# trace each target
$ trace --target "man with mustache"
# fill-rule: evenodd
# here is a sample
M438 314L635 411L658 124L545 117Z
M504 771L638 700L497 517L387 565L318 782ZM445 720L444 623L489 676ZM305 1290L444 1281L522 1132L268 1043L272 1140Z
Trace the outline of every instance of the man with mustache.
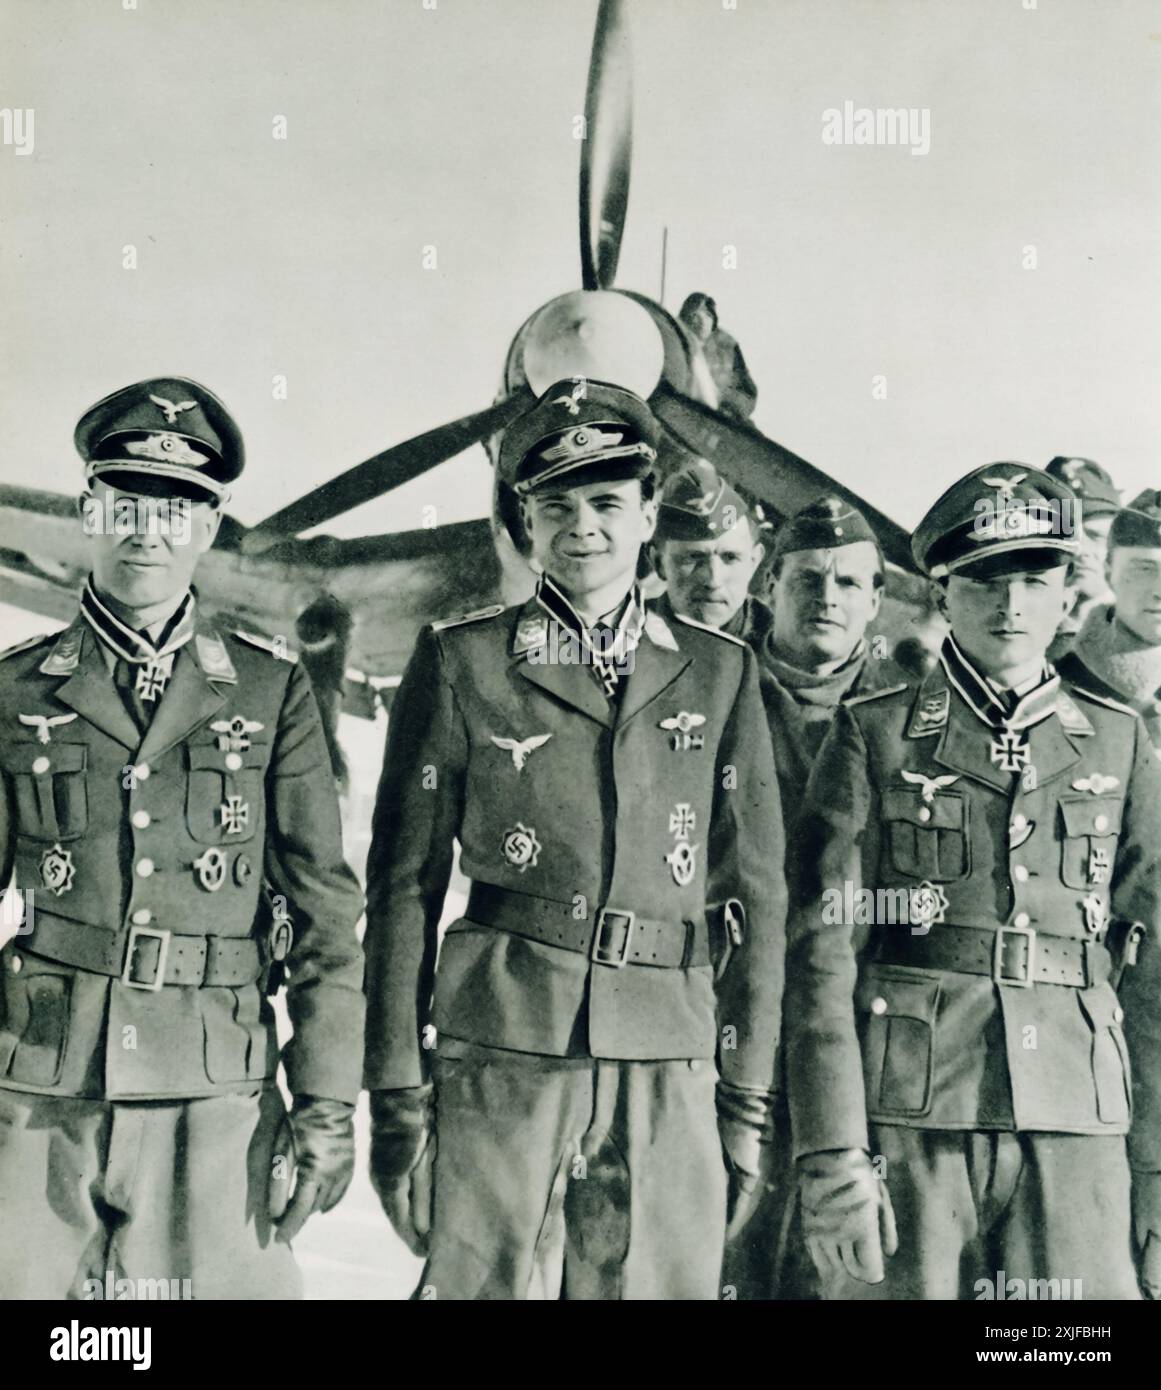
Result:
M505 434L500 476L517 494L541 579L528 603L436 624L422 633L393 708L368 865L367 1086L371 1093L373 1180L392 1225L425 1263L420 1298L716 1298L726 1220L743 1221L760 1181L761 1141L768 1123L780 1011L785 897L777 785L752 652L742 643L693 622L646 613L637 580L641 548L653 535L656 424L644 401L613 384L561 381ZM436 962L437 931L456 840L471 887L465 916L449 926ZM731 956L715 970L705 903L733 900Z
M952 631L926 680L858 699L840 709L812 771L799 830L811 849L799 859L787 963L785 1053L806 1242L829 1298L1003 1298L999 1271L1020 1281L1072 1279L1089 1299L1138 1297L1133 1241L1135 1215L1143 1286L1154 1289L1161 1172L1160 943L1161 770L1135 711L1060 680L1044 655L1069 601L1068 566L1077 548L1067 489L1044 471L1003 462L967 474L937 501L915 531L912 554L936 584ZM879 917L863 950L835 902L851 882L906 903L904 918ZM1130 1053L1135 1111L1130 1129Z
M195 1299L301 1297L301 1278L288 1244L314 1210L328 1210L342 1197L352 1174L362 1017L362 955L355 931L363 900L343 857L337 798L321 719L307 677L290 651L206 619L191 586L198 559L211 547L244 452L239 428L217 397L195 381L169 377L127 386L88 409L74 433L89 488L78 506L91 547L91 569L77 615L61 634L23 644L0 661L0 882L24 890L28 920L0 957L0 1298L108 1297L123 1281L183 1281ZM292 1037L281 1055L294 1104L287 1117L276 1081L280 1061L270 994L286 969Z

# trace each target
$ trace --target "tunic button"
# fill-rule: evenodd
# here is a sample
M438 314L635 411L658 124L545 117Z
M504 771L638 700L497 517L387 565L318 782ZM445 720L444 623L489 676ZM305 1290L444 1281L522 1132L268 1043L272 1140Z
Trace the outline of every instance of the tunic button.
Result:
M236 771L242 767L242 760L240 755L235 752L229 752L225 758L225 766L232 771Z
M1124 1016L1124 1010L1118 1005L1113 1012L1113 1019L1116 1024L1122 1023Z
M1030 922L1029 914L1025 912L1018 912L1014 918L1013 925L1018 928L1025 928L1029 926Z
M1013 874L1016 880L1020 882L1026 882L1029 877L1029 871L1027 867L1021 864L1019 864L1013 867Z
M22 970L23 964L22 958L17 955L13 955L11 962L11 969L12 973L17 974Z
M145 878L151 876L154 872L155 866L153 861L148 858L144 858L136 863L136 872L138 876Z
M51 765L49 757L40 756L35 759L32 764L32 772L37 775L42 775L48 771Z
M139 810L134 812L131 819L134 827L138 829L143 829L148 827L151 823L151 817L149 813L143 810Z
M1012 829L1018 832L1023 830L1027 824L1027 818L1022 814L1017 814L1012 821Z
M925 806L919 809L918 816L921 821L926 822L931 819L931 810Z
M148 924L152 919L152 912L148 909L139 909L134 911L131 917L132 924L138 926L143 926Z
M1103 814L1098 814L1094 820L1094 828L1099 833L1103 833L1108 829L1109 821L1107 816Z
M148 764L143 763L138 765L133 769L135 778L140 781L147 780L150 775L151 770Z
M872 1000L870 1007L872 1013L877 1016L882 1016L887 1012L888 1006L887 1001L881 997L877 997Z

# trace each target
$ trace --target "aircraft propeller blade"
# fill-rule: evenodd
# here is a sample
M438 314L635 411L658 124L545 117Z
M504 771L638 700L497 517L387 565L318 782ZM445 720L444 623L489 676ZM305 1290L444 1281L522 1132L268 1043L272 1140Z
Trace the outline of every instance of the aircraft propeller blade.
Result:
M266 550L281 540L336 517L415 478L502 429L532 404L533 396L523 388L485 410L441 426L392 447L346 471L285 506L251 529L242 540L242 550L253 554Z
M582 144L580 175L580 224L582 283L585 290L609 289L612 285L617 267L628 202L632 137L632 72L628 20L622 0L601 0L596 21L585 103L586 136Z
M824 493L837 494L857 507L877 536L887 560L906 571L916 572L908 531L854 493L745 422L731 418L677 392L662 382L649 401L651 410L668 432L686 449L716 465L727 478L761 500L781 519L803 508Z

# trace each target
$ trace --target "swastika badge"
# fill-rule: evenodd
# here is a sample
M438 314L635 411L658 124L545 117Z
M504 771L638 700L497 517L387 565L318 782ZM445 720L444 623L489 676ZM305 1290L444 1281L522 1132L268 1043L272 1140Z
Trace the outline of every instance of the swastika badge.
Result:
M522 874L530 867L535 867L542 847L533 828L517 822L516 827L504 833L501 848L504 859Z
M46 888L59 897L72 888L75 869L70 851L63 848L58 842L42 853L39 867L42 880Z

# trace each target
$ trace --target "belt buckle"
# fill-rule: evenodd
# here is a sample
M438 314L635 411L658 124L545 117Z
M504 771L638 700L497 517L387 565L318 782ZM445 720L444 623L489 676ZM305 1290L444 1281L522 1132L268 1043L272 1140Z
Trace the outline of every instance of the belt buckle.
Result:
M135 926L130 929L126 952L125 962L121 976L121 983L130 988L152 992L159 992L164 984L168 952L172 933L167 929L156 929L148 927ZM154 979L150 982L144 982L133 978L133 968L137 942L143 937L156 938L160 943L158 961Z
M993 950L992 973L993 982L1020 988L1032 988L1035 982L1033 977L1035 965L1036 945L1036 930L1030 927L1001 926L996 934ZM1027 946L1024 970L1022 977L1015 977L1005 974L1003 969L1004 939L1006 934L1022 936L1027 939Z
M601 908L597 915L597 923L589 953L591 961L620 969L628 963L628 954L635 924L635 913L611 908ZM623 928L623 937L618 952L611 951L603 941L605 930L610 925Z

